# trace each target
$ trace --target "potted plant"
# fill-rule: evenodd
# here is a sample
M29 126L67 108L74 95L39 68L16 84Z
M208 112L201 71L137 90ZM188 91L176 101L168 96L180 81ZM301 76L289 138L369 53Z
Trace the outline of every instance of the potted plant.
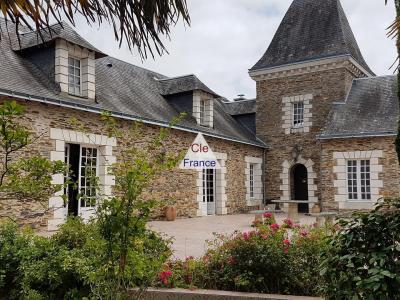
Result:
M171 199L165 201L166 203L164 207L164 214L167 221L173 221L175 220L177 215L177 211L175 203L175 201Z

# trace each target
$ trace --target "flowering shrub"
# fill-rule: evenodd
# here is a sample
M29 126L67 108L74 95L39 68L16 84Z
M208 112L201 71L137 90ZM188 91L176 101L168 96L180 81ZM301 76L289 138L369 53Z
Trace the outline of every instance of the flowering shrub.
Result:
M263 212L262 218L254 220L252 224L252 227L256 227L264 225L270 225L276 223L276 222L275 218L273 214L269 212L265 212L264 214Z
M291 220L286 220L282 226L275 223L269 224L269 217L265 217L266 222L258 225L255 230L247 232L236 232L229 236L219 235L209 244L209 248L205 255L199 259L188 258L184 261L177 261L169 263L167 268L172 272L173 287L190 287L249 292L304 295L318 295L323 283L317 267L320 263L320 253L328 247L325 241L326 229L296 226ZM159 285L163 286L161 280Z

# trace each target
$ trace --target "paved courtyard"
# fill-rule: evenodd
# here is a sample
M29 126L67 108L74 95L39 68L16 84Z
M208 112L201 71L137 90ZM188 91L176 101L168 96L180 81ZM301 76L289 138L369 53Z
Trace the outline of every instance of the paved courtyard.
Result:
M183 259L188 256L198 257L205 253L206 247L206 240L213 240L213 233L226 234L230 234L237 230L242 231L248 231L252 229L251 224L254 219L254 214L241 214L239 215L211 216L198 218L184 219L178 219L172 222L162 221L153 221L149 223L149 227L174 239L173 248L175 257ZM300 215L300 224L311 224L315 223L316 219L312 217ZM280 223L288 216L284 213L275 215L277 222Z

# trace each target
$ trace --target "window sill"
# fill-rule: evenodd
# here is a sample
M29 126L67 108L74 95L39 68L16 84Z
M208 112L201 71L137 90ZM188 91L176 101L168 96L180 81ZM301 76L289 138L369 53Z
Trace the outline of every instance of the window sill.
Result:
M291 129L291 133L302 133L304 132L304 128L303 126L301 127L292 127Z
M373 209L373 208L376 202L372 200L347 200L349 201L345 201L339 202L339 209L358 210L368 209L366 210Z
M78 95L67 93L67 94L70 98L81 99L88 99L87 97L82 95Z

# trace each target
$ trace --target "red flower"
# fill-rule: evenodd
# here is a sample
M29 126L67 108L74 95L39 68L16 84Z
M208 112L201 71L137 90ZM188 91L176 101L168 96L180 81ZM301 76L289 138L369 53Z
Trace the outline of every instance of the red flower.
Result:
M248 241L250 237L250 234L248 232L244 232L243 235L243 239L246 241Z
M285 253L287 254L289 250L289 245L290 247L291 243L288 239L284 239L283 241L284 247L284 253Z
M277 224L275 223L271 225L270 224L270 228L273 230L277 230L281 227Z
M308 234L309 233L305 230L301 230L300 233L300 234L302 237L306 237Z
M159 274L159 278L162 282L164 285L168 285L168 279L172 276L172 272L170 271L164 271Z
M232 256L230 256L228 262L229 265L234 265L236 262L235 258Z
M209 258L206 254L203 258L203 261L206 265L209 261Z
M272 218L273 217L272 213L266 212L263 214L264 219L265 218Z
M293 228L294 224L294 222L290 219L286 219L283 221L286 226L290 228Z
M195 258L192 256L188 256L187 258L186 256L186 261L192 260Z

